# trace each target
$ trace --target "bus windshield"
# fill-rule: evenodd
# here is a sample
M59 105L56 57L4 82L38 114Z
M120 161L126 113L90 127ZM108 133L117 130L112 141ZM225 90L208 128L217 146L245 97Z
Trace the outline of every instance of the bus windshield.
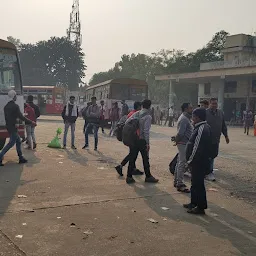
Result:
M0 94L6 94L9 90L13 89L19 94L21 94L22 90L21 84L21 80L19 64L17 56L16 51L12 49L0 48Z

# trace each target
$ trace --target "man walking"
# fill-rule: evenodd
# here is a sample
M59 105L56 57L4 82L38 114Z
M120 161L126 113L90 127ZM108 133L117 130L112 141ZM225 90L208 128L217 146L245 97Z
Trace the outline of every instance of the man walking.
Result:
M120 165L116 166L115 168L117 172L120 176L123 176L122 170L125 165L129 162L130 158L130 152L122 161ZM141 110L141 102L135 102L134 105L134 110L130 112L127 116L127 118L129 118L135 113ZM144 173L137 169L135 164L133 172L133 175L143 175ZM137 155L135 161L136 162L138 154Z
M211 131L210 127L206 121L206 112L205 108L198 108L193 111L192 119L194 124L194 130L190 138L186 148L186 157L188 165L191 167L192 180L191 189L191 202L188 204L184 204L184 207L188 209L188 213L195 214L205 214L204 210L207 209L207 203L205 186L204 181L205 174L210 170L211 146Z
M118 106L118 104L116 101L113 105L113 106L110 113L111 126L110 133L110 134L108 135L113 136L116 128L117 123L120 117L120 110ZM122 117L126 115L123 115L123 109L122 111Z
M133 115L126 121L128 121L128 123L131 118L138 118L139 120L139 134L138 139L133 147L130 147L130 157L127 175L126 182L128 184L134 183L135 181L132 176L135 167L135 163L138 153L139 152L140 152L143 160L144 171L146 175L145 182L152 183L157 183L159 180L155 178L151 175L150 168L149 159L150 141L149 143L150 135L150 131L152 119L151 112L150 114L151 101L149 100L144 100L142 103L142 108L144 108Z
M71 127L71 145L72 149L76 149L75 144L75 124L79 114L78 106L75 103L75 98L74 96L70 96L70 98L68 102L65 106L62 112L62 117L64 121L65 127L63 141L63 149L66 149L67 137L69 127Z
M101 107L100 105L100 124L102 131L103 135L105 133L104 129L105 121L105 111L104 100L101 100L100 103Z
M186 186L184 182L184 178L186 159L186 145L192 133L193 129L191 122L192 107L190 103L183 103L181 107L182 113L178 120L177 125L177 134L175 138L175 141L177 145L178 151L178 158L175 170L174 179L174 187L176 187L179 192L189 193L190 192L188 188Z
M244 111L243 114L244 130L244 134L250 135L249 134L249 129L252 124L253 114L251 110L248 109Z
M212 146L211 145L212 153L211 168L211 172L210 174L206 176L206 179L210 181L214 181L216 180L214 174L213 175L214 160L218 155L219 150L219 146L221 134L221 132L224 136L227 144L229 144L230 141L228 135L226 123L225 123L223 111L219 110L218 107L218 100L215 98L211 98L209 107L206 111L206 120L208 124L209 124L211 128Z
M7 93L8 94L10 101L5 105L4 110L6 125L6 127L10 137L9 143L3 148L0 154L0 166L4 166L4 164L2 163L4 155L16 144L16 148L19 159L19 164L23 164L28 162L27 161L23 156L21 146L21 139L18 133L17 124L17 120L19 120L23 121L27 124L31 125L36 126L36 123L30 120L23 116L18 105L15 102L17 99L16 91L12 90Z
M97 151L98 147L98 131L100 123L100 108L97 104L96 101L96 97L92 97L91 99L91 103L93 103L88 107L87 114L87 125L85 131L85 146L82 148L85 149L89 147L89 134L91 130L93 130L94 136L94 150Z
M121 117L128 115L129 112L129 108L125 101L126 100L122 100L121 102L122 106L121 113Z
M156 124L159 125L160 125L161 111L158 105L155 112Z

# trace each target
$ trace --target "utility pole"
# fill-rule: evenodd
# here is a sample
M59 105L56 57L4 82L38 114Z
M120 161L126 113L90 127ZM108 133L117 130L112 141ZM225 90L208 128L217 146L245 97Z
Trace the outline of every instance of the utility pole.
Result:
M67 34L70 41L74 42L74 43L78 49L79 47L80 49L82 41L81 28L80 18L79 7L79 0L73 0L72 11L70 14L70 23L68 31L67 29Z

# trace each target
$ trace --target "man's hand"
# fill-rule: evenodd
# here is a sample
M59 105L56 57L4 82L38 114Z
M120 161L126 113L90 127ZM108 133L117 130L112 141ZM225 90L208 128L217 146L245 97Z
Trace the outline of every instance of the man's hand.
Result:
M36 122L32 122L32 126L35 127L37 126L37 123Z
M225 136L226 143L229 144L230 142L230 140L228 136L226 138Z
M147 151L149 152L150 148L150 145L148 143L146 146Z

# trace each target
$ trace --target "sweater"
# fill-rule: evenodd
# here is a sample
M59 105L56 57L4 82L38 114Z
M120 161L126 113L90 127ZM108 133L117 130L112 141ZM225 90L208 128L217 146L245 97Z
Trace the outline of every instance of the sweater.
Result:
M184 112L185 113L182 113L178 120L177 125L177 133L176 138L175 140L177 144L182 144L186 145L189 140L190 137L193 131L193 127L191 123L190 116L189 114Z

